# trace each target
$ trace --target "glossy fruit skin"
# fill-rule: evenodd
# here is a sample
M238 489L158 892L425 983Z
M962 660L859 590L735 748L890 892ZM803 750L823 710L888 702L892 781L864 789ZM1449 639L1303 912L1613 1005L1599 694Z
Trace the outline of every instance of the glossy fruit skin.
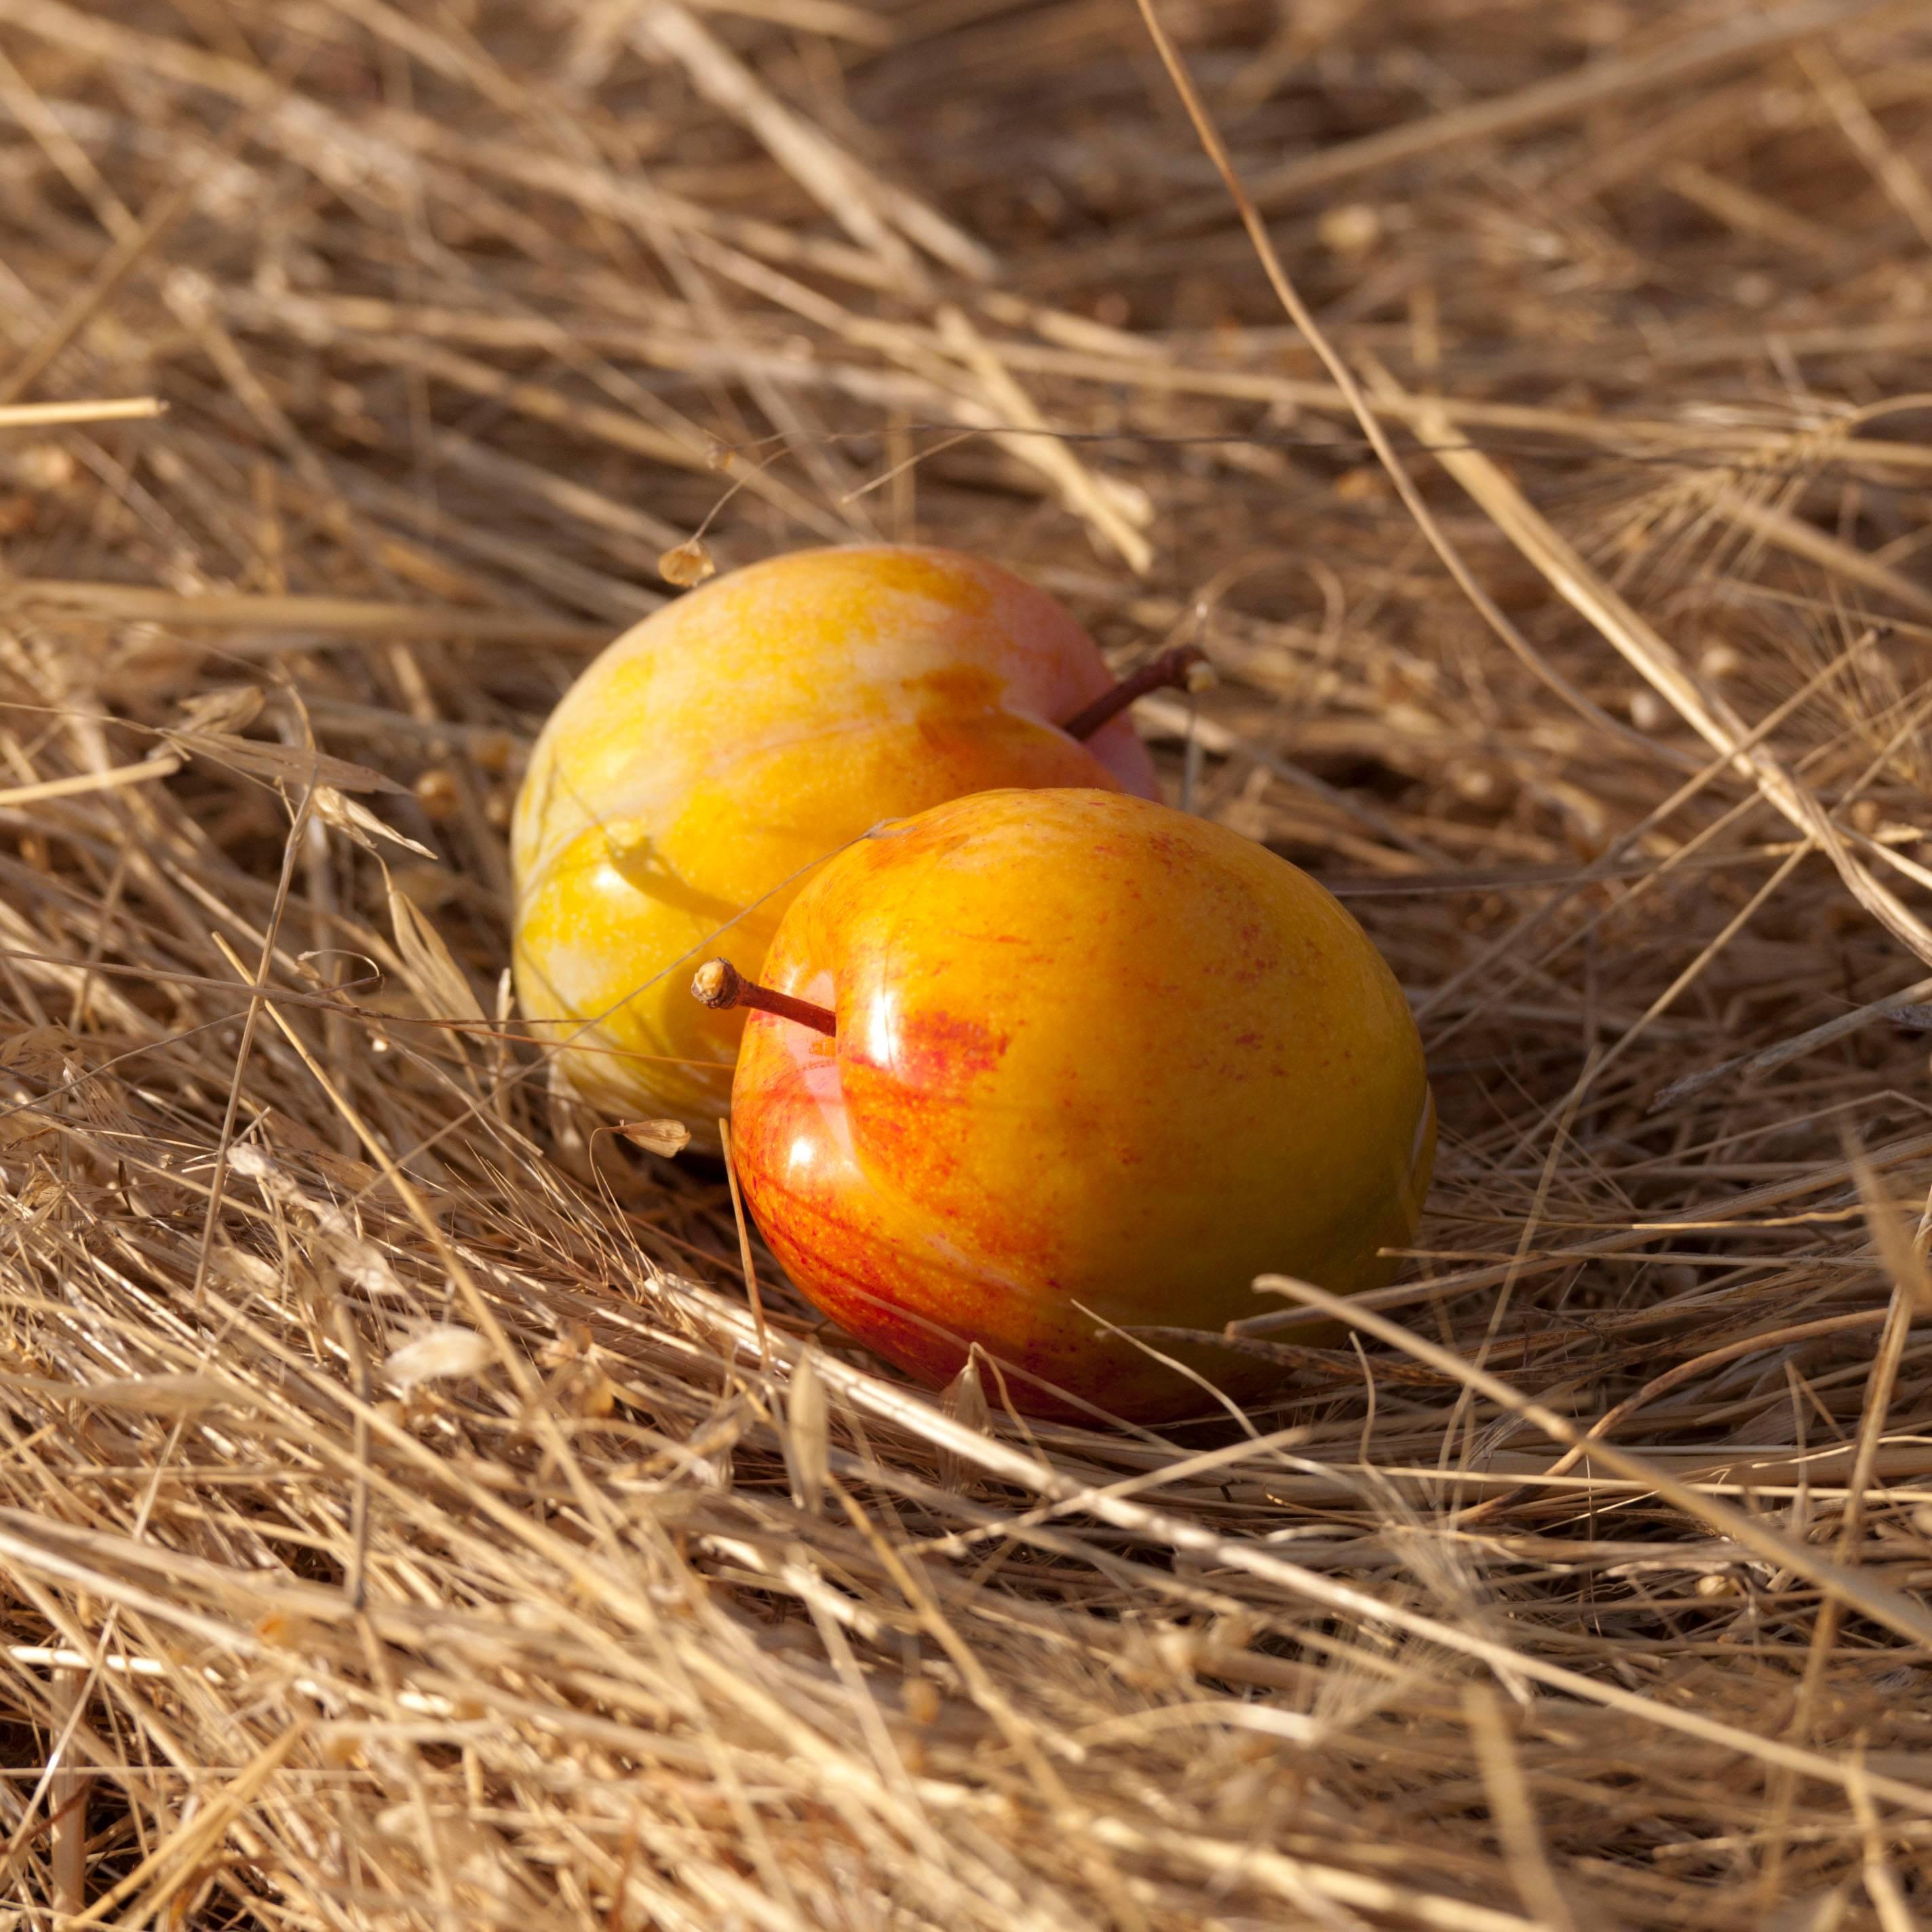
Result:
M814 1304L885 1358L935 1385L958 1372L973 1341L1006 1366L1006 1394L1020 1409L1078 1415L1080 1403L1143 1423L1214 1412L1214 1396L1096 1322L1209 1330L1266 1310L1250 1286L1261 1272L1286 1273L1343 1294L1385 1282L1419 1216L1432 1162L1436 1122L1420 1040L1400 988L1365 934L1331 895L1287 862L1222 827L1118 793L994 791L942 806L842 853L797 896L766 956L764 983L836 1011L836 1038L760 1012L750 1018L734 1089L734 1154L750 1206L771 1249ZM1225 1348L1161 1342L1239 1402L1266 1393L1282 1371Z
M716 1121L727 1106L742 1016L698 1008L686 994L691 966L724 949L754 975L780 916L811 867L877 824L979 789L1010 786L1115 786L1157 796L1152 761L1124 718L1078 743L1057 728L1112 686L1099 650L1064 606L994 564L939 548L860 546L794 553L722 576L655 613L608 647L577 680L539 735L512 822L516 986L524 1015L562 1047L558 1064L577 1094L614 1116L681 1118L700 1148L717 1148Z

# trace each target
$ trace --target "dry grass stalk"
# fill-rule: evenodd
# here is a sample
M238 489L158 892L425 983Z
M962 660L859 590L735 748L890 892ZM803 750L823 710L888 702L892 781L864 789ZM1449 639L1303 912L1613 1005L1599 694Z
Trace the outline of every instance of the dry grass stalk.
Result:
M1932 37L1921 8L1836 0L1736 9L1168 4L1154 15L1199 97L1190 125L1131 9L958 0L239 8L14 0L0 21L0 1927L1251 1928L1904 1927L1932 1900L1932 1356L1924 1324L1932 1130L1924 1094L1932 442ZM1205 628L1219 688L1140 713L1194 803L1328 878L1371 926L1424 1015L1446 1129L1441 1181L1402 1280L1352 1306L1353 1346L1314 1348L1299 1304L1261 1298L1234 1345L1277 1352L1291 1382L1277 1408L1168 1433L1016 1426L976 1372L941 1397L907 1388L816 1323L745 1229L724 1172L660 1156L663 1123L587 1120L556 1097L506 998L505 813L536 727L592 650L668 591L658 564L877 535L986 550L1066 596L1123 659ZM1244 232L1202 133L1265 214Z

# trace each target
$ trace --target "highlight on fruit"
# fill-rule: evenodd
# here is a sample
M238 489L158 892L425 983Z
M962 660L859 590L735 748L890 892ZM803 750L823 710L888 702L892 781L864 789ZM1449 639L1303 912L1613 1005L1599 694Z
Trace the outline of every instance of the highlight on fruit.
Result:
M745 1197L767 1244L810 1300L850 1334L928 1384L944 1384L980 1349L1014 1406L1047 1416L1161 1421L1264 1396L1281 1375L1274 1363L1215 1342L1212 1333L1253 1310L1256 1276L1286 1274L1342 1294L1385 1282L1420 1214L1433 1160L1436 1118L1418 1035L1401 990L1372 943L1338 901L1298 868L1224 827L1113 790L991 790L942 804L826 862L792 899L754 982L722 958L700 969L694 1002L748 1013L732 1094L732 1154ZM1144 1343L1136 1329L1201 1331L1199 1342Z
M735 1006L703 1006L685 996L692 962L724 944L745 971L758 976L779 920L814 868L878 824L988 788L1074 787L1157 797L1154 766L1124 713L1136 695L1199 675L1198 651L1168 651L1118 685L1093 640L1059 602L993 563L942 548L862 544L797 552L717 577L655 613L609 646L566 693L538 740L513 816L514 968L518 1000L568 1088L611 1118L680 1120L698 1148L716 1152L746 1015Z

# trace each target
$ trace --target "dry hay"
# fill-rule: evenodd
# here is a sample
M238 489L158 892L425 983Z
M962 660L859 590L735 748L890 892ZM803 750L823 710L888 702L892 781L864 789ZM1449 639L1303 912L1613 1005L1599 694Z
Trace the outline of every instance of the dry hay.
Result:
M1294 286L1277 292L1126 0L586 0L580 4L4 0L0 17L0 1927L1210 1928L1907 1927L1927 1909L1932 1380L1928 1306L1926 646L1932 639L1932 34L1922 4L1355 0L1162 7ZM1444 1106L1442 1177L1408 1274L1268 1412L1160 1436L1016 1426L978 1389L934 1401L882 1373L766 1276L762 1354L719 1175L619 1145L555 1104L505 997L505 808L531 734L586 654L664 593L658 559L703 526L721 562L874 533L983 548L1065 595L1122 662L1199 626L1224 673L1216 693L1142 707L1195 806L1276 845L1346 893L1417 997ZM1295 1349L1292 1306L1258 1299L1256 1346ZM1365 436L1348 390L1366 397L1424 530Z

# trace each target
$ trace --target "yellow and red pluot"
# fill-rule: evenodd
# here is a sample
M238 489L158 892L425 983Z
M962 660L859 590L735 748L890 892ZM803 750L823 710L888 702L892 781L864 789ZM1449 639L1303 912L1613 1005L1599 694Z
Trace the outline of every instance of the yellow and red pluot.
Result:
M680 1118L701 1147L716 1148L742 1019L706 1010L686 995L692 964L724 949L754 974L782 915L813 866L880 823L977 790L1008 786L1112 788L1156 796L1153 764L1124 716L1100 725L1082 742L1060 728L1108 692L1113 681L1094 641L1059 602L994 564L940 548L865 546L796 552L722 576L654 614L604 650L568 692L538 738L512 824L516 986L523 1012L557 1048L570 1086L612 1114Z
M944 1384L976 1342L994 1359L1012 1403L1035 1413L1159 1421L1214 1410L1211 1394L1118 1330L1149 1327L1214 1330L1256 1311L1253 1278L1280 1272L1346 1294L1386 1282L1418 1218L1432 1164L1436 1119L1419 1038L1400 986L1360 926L1323 887L1286 861L1222 827L1118 792L988 792L941 806L850 847L814 874L778 926L763 968L766 987L820 1009L831 1034L770 1012L750 1015L734 1088L733 1152L758 1226L800 1289L848 1331L926 1383ZM1280 1382L1280 1367L1222 1346L1156 1342L1237 1400L1253 1400Z

